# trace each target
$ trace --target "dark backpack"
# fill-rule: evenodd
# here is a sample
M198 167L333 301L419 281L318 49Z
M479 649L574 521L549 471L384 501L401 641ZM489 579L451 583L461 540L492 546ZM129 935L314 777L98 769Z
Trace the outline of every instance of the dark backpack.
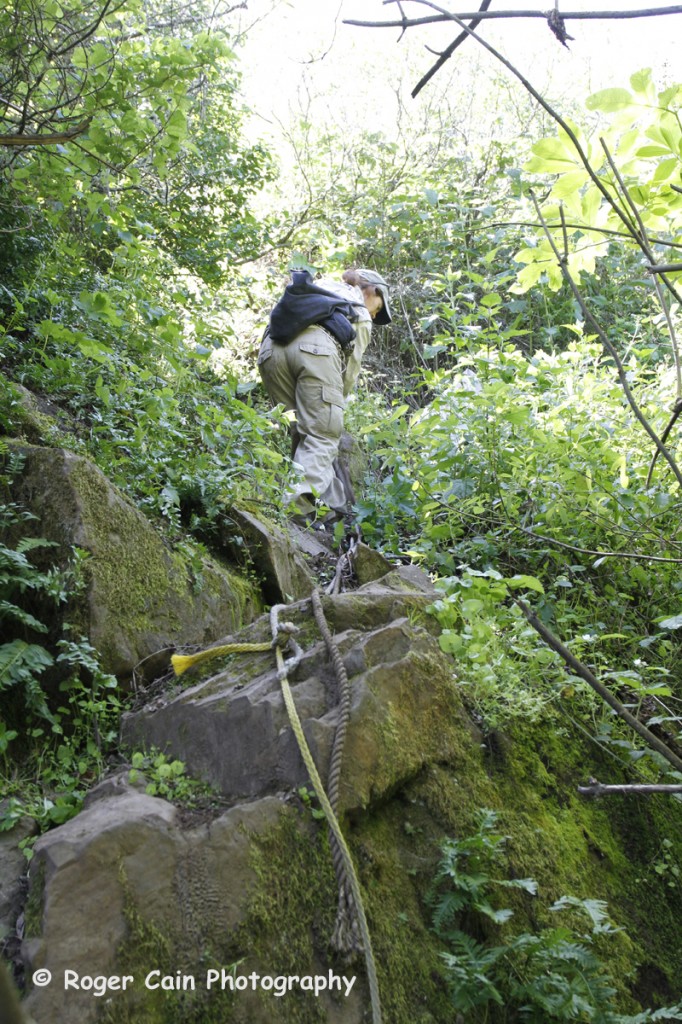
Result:
M285 345L294 339L307 327L316 324L328 330L344 349L350 348L357 335L350 321L358 319L353 303L338 296L316 285L308 271L292 271L292 283L286 287L283 296L271 311L268 332L274 343Z

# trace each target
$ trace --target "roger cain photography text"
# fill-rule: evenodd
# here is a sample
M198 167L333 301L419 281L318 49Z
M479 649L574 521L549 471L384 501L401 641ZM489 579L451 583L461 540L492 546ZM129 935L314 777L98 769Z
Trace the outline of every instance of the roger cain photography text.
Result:
M136 979L134 975L89 976L68 969L63 972L63 990L89 992L96 998L110 993L129 990L140 984L150 990L175 991L187 991L219 989L242 993L247 990L270 992L276 997L282 997L293 990L308 991L319 997L324 992L338 992L347 997L352 990L357 976L347 978L330 970L327 974L315 975L283 975L261 974L254 971L249 974L237 974L233 968L212 968L199 975L185 974L179 971L169 975L155 969L147 973L145 977ZM50 971L43 969L34 972L32 980L37 987L46 987L55 981Z

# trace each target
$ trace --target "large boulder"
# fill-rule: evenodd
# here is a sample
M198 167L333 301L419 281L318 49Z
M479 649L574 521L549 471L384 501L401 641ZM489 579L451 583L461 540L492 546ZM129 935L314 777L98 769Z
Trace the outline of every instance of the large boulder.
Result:
M12 498L32 512L36 519L21 524L21 531L53 542L57 546L33 553L50 564L67 565L75 546L86 552L84 589L72 595L61 611L62 617L86 636L98 652L103 669L127 681L141 664L143 675L151 675L168 661L168 648L183 644L205 644L251 620L260 604L255 588L214 560L197 555L192 558L169 547L145 517L115 488L92 462L69 451L14 443L11 448L24 457L23 469L12 485Z
M210 822L184 823L176 805L144 794L129 784L125 772L94 790L80 815L38 840L31 869L32 886L27 915L27 936L23 951L29 977L36 971L50 971L52 980L48 987L33 987L25 1003L37 1024L85 1024L96 1019L103 1007L122 1000L133 1012L124 1019L147 1021L150 1007L162 1008L164 993L146 986L145 979L152 970L175 977L178 971L191 972L199 989L206 988L206 969L217 964L212 958L201 964L202 952L227 953L227 939L242 922L258 877L251 858L253 838L273 830L285 808L273 797L234 807ZM100 979L127 976L133 979L125 987L96 993L87 981L70 983L74 976ZM272 1019L261 1013L260 1020Z
M465 721L457 694L451 659L442 653L435 637L427 630L425 608L434 597L427 577L418 573L421 591L409 576L396 570L383 580L355 592L324 598L324 607L350 679L351 715L346 739L341 792L341 811L358 811L383 798L418 773L425 764L447 761L460 744ZM230 799L255 798L305 784L308 777L286 711L272 653L228 656L203 666L200 681L123 718L122 739L132 748L158 747L186 763L190 773L204 779ZM338 686L325 646L316 629L309 600L288 606L285 618L299 628L309 647L289 677L308 743L325 780L338 718ZM235 637L220 641L261 642L269 638L269 622L266 616Z

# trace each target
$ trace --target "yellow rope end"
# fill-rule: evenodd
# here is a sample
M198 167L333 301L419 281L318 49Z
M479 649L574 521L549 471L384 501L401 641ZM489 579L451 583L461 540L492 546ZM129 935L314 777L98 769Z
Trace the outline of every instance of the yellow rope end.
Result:
M191 655L180 655L176 654L171 656L171 664L177 677L196 664L221 655L240 653L270 651L272 645L268 643L252 644L245 643L241 644L236 643L212 647Z
M192 656L174 655L171 658L171 663L176 676L180 676L196 662L196 658Z

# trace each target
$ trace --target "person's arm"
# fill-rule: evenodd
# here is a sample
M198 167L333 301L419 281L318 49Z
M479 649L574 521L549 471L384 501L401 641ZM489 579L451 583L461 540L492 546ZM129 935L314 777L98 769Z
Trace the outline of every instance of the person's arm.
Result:
M348 395L353 389L360 370L362 358L370 342L372 321L370 314L366 309L358 309L359 318L353 325L356 332L356 337L353 349L348 358L343 375L343 388L344 396Z

